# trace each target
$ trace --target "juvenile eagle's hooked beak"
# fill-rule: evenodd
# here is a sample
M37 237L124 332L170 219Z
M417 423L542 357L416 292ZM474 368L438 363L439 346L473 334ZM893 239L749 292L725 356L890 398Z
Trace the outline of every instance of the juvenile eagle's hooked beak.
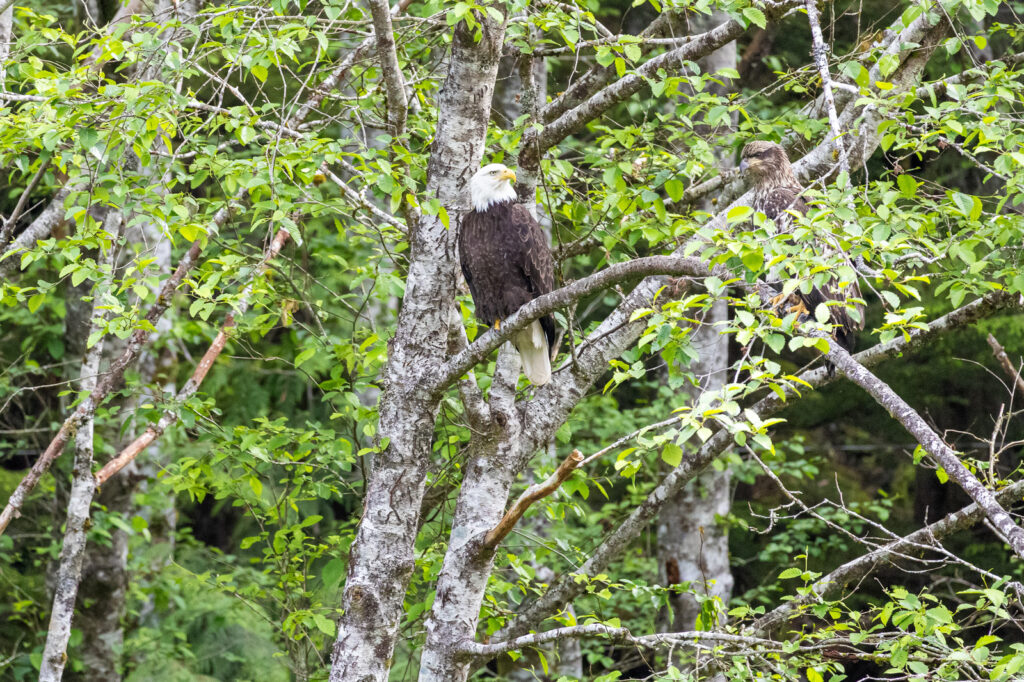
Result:
M503 170L499 176L499 180L509 180L514 183L518 180L514 171L506 168L507 169Z
M741 161L739 168L739 172L744 172L748 169L749 165L747 161L745 159Z

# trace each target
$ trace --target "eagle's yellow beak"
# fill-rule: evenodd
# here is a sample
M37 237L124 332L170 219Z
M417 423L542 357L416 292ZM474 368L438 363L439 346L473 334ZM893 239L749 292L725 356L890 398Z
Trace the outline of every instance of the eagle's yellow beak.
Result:
M509 180L514 183L518 180L514 171L510 169L504 169L499 176L499 180Z

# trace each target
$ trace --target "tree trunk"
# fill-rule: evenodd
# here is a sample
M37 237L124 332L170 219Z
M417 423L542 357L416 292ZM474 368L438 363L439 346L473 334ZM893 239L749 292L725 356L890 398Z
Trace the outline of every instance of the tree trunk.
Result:
M728 532L717 519L728 514L731 504L730 474L728 470L718 471L711 468L686 486L662 508L658 518L657 539L660 582L667 587L687 582L691 590L728 601L733 584L728 554ZM705 318L705 323L695 334L694 344L701 353L693 373L707 378L700 388L704 391L716 391L726 382L724 369L728 367L728 338L711 325L727 319L727 307L723 300L714 305ZM659 615L658 630L664 632L694 630L702 608L694 594L674 594L670 599L671 608ZM694 400L702 391L694 388ZM702 627L709 628L713 624L705 622Z
M474 640L482 600L491 572L495 550L484 545L485 535L501 521L520 457L522 425L514 407L515 391L521 363L511 344L506 343L500 352L492 388L491 410L494 433L479 440L480 449L468 458L452 525L451 537L437 584L435 601L426 625L427 639L421 661L420 682L461 682L468 677L469 661L456 656L463 641Z
M684 487L660 512L657 530L657 539L660 580L665 587L688 582L690 590L728 602L733 584L729 561L727 529L716 518L728 514L731 504L731 472L710 469ZM693 368L694 375L706 378L690 393L694 401L702 391L716 391L724 385L728 366L728 337L719 333L719 326L728 319L728 308L723 300L712 305L694 336L694 344L700 355ZM670 607L659 614L658 630L664 632L694 629L702 608L694 594L675 594L670 597ZM731 42L699 61L703 72L711 74L726 68L735 68L737 56L736 43ZM698 15L689 19L691 33L701 33L728 19L723 13L716 12L708 16ZM712 82L707 88L720 95L728 89ZM719 159L720 165L729 165L728 150L724 150ZM714 210L706 200L702 208ZM713 624L704 622L703 627L708 628Z
M442 363L447 354L448 308L454 298L458 264L455 245L460 208L466 205L465 188L480 164L504 29L485 16L478 16L481 38L478 42L464 23L456 27L446 82L439 96L438 124L428 167L427 195L436 196L449 213L451 230L437 216L424 216L410 224L411 259L405 294L394 338L389 345L389 359L380 412L381 451L375 455L365 497L364 511L351 553L343 599L345 613L339 624L330 678L334 682L386 681L403 613L403 601L414 564L413 551L439 399L429 387L429 373Z

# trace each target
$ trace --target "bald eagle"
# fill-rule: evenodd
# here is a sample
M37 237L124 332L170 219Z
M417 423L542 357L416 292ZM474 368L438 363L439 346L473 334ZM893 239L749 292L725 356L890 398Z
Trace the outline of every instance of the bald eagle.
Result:
M796 178L784 148L780 144L764 141L751 141L742 150L740 170L752 178L755 192L753 208L771 218L782 232L790 231L793 221L793 213L807 215L809 207L801 196L802 189ZM859 319L855 320L849 313L846 304L849 298L858 299L862 296L856 279L841 287L838 278L833 278L821 288L814 288L807 294L796 292L790 297L791 310L814 315L818 304L833 302L828 308L833 329L833 339L850 353L854 349L857 331L863 329L864 307L858 302L853 303ZM828 255L834 251L828 242L823 240L816 245L822 255ZM830 375L835 371L830 362L827 366Z
M458 242L461 267L473 299L478 320L499 330L501 321L535 298L554 289L553 259L545 232L526 207L516 202L517 196L512 184L516 179L515 173L502 164L491 164L482 167L470 181L472 208L462 221ZM555 338L555 324L552 315L546 315L513 336L511 341L520 354L524 374L536 387L546 384L551 377L550 354Z

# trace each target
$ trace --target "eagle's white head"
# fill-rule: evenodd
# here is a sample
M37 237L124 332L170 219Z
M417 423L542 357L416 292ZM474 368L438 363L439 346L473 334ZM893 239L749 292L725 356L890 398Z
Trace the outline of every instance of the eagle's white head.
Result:
M516 180L516 176L513 171L502 164L488 164L477 171L470 181L470 187L471 199L474 209L479 212L485 211L493 205L513 201L518 197L512 185Z

